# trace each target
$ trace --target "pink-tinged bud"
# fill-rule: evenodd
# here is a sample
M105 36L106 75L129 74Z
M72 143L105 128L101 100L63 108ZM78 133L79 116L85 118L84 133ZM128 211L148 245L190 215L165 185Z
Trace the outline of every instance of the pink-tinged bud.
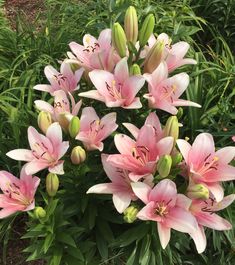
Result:
M45 111L41 111L38 116L38 125L41 130L45 135L46 133L46 132L48 128L52 123L52 118L50 113Z
M152 73L159 65L162 61L164 57L164 42L162 41L157 41L154 45L150 50L147 55L144 62L144 72L147 73Z
M161 178L166 178L170 173L172 165L172 159L170 155L165 155L161 157L160 158L157 164L157 169L159 174Z
M130 74L133 75L141 75L141 70L138 64L133 64L130 68Z
M50 197L54 197L56 194L58 190L59 186L59 180L57 175L53 173L49 173L46 178L46 188L47 192Z
M73 116L74 115L72 115L68 113L60 113L57 118L58 121L60 125L67 134L68 131L70 122Z
M170 117L169 117L166 123L164 130L164 135L165 137L170 136L174 138L174 144L178 138L179 134L179 125L178 120L176 116L172 116Z
M114 23L112 31L112 42L118 53L122 58L126 56L126 49L127 41L125 33L122 27L119 23Z
M144 47L148 41L150 37L153 32L155 23L155 19L153 14L149 14L145 19L139 33L139 39L140 47Z
M202 184L194 184L196 185L192 185L188 188L187 192L187 196L192 199L200 199L205 200L209 198L209 190Z
M124 27L127 40L128 41L135 45L138 37L138 19L137 15L136 10L133 6L130 6L127 10L125 16L124 23Z
M129 223L133 223L137 218L136 216L139 211L136 207L132 206L131 206L127 208L126 209L124 212L124 217L123 217L126 222Z
M38 220L45 218L46 216L46 211L41 207L36 207L34 210L34 214L35 218L40 219Z
M72 163L76 165L80 164L85 161L86 157L86 153L84 149L80 146L75 146L77 147L74 147L71 153L71 159Z
M69 132L71 137L74 138L76 137L79 132L80 128L80 119L76 116L74 116L71 120L69 124Z

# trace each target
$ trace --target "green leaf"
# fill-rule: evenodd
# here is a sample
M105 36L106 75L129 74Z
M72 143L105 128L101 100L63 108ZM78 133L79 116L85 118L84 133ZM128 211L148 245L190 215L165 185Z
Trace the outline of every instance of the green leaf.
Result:
M55 235L50 233L50 234L47 235L44 242L43 249L44 254L46 254L48 250L51 246L55 238Z
M73 257L79 260L84 261L84 258L82 253L79 248L69 247L67 249L66 247L66 252Z
M58 233L58 235L56 239L60 242L62 242L66 244L75 248L77 247L75 242L71 235L70 235L66 233Z
M49 264L50 265L60 265L63 253L63 249L61 248L57 249L59 248L55 249L53 252L53 255L51 260Z
M98 232L100 231L96 231L96 241L98 250L103 260L107 259L108 257L108 247L107 242L108 241L104 240L103 235Z

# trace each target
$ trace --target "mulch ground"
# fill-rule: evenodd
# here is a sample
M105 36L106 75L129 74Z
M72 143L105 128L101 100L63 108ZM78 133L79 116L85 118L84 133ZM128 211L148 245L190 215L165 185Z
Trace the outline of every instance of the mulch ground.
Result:
M5 262L6 265L44 265L45 263L41 261L24 262L26 255L22 254L22 250L28 246L29 242L26 240L19 239L25 232L25 220L21 218L21 219L16 220L13 230L10 236L10 239L7 246L7 252L6 250L7 256ZM28 21L34 21L38 14L43 11L44 7L43 0L6 0L4 8L6 16L9 20L12 27L14 30L16 27L16 17L20 14L24 16ZM4 265L2 253L3 253L3 242L0 242L0 265Z

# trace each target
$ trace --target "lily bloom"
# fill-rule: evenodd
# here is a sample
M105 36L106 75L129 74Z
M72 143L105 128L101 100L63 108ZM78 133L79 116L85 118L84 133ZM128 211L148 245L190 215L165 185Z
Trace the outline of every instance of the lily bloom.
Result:
M172 41L166 33L161 33L156 39L154 35L152 34L149 39L148 42L148 46L146 45L141 53L141 57L143 58L147 56L148 51L154 46L156 42L162 41L163 42L165 47L164 51L164 55L163 58L167 65L168 71L171 72L175 70L177 68L184 65L189 64L197 64L196 60L189 58L184 58L190 47L188 43L183 41L178 42L172 45L171 42Z
M87 107L83 108L81 117L80 122L80 130L77 136L76 135L76 139L82 141L84 146L88 150L93 150L97 149L102 152L104 145L102 141L106 138L117 129L118 125L116 123L116 114L115 112L107 114L102 118L100 119L97 115L93 107Z
M130 205L131 201L136 200L137 198L134 194L131 187L131 182L128 176L128 171L127 171L123 169L112 166L107 160L108 156L107 154L102 154L101 156L103 167L108 177L111 181L111 183L104 183L95 185L90 188L87 192L88 193L109 194L113 194L113 202L115 207L119 213L123 213L126 208Z
M69 63L63 62L60 67L60 72L57 71L54 67L50 66L51 65L45 67L44 72L47 78L51 85L41 84L34 86L34 89L42 91L48 92L53 96L55 91L60 90L62 90L66 92L66 93L70 92L71 93L79 89L79 85L78 84L81 78L84 71L84 69L82 68L73 72L71 68Z
M6 171L0 171L0 188L4 194L0 194L0 208L2 208L0 211L0 218L4 218L16 212L21 211L28 211L34 209L35 205L34 196L40 181L39 177L35 177L26 174L23 167L20 174L20 179L14 176L10 173Z
M158 117L155 112L153 112L149 114L146 119L144 125L149 125L153 127L155 134L156 142L158 142L162 137L163 139L163 130L162 130L160 121ZM127 130L131 133L134 138L137 139L140 129L135 126L134 124L128 123L123 123L123 124Z
M142 220L147 220L156 221L157 225L160 242L163 249L165 249L170 239L171 228L184 233L194 233L198 226L197 222L195 218L189 211L189 207L192 201L183 194L177 194L176 186L174 182L168 179L164 179L157 184L153 189L144 183L137 182L131 184L134 193L146 206L138 212L137 217Z
M143 87L145 80L142 76L129 76L129 72L127 62L127 58L123 58L116 66L113 74L107 71L101 70L94 70L89 73L90 78L97 90L92 90L85 92L80 93L79 96L96 99L101 101L105 103L107 107L122 107L128 109L134 109L142 107L139 97L135 97L139 90Z
M30 126L28 129L28 139L31 150L23 149L16 149L9 152L6 155L13 159L20 161L28 161L25 166L25 170L26 174L30 175L38 172L43 169L48 168L49 172L57 174L64 174L63 167L64 160L59 160L66 152L69 147L69 141L62 141L62 130L58 122L51 124L48 128L45 136L39 133L38 133L36 129Z
M181 139L177 140L177 144L179 149L183 156L186 165L185 167L190 180L195 184L200 183L207 187L209 191L213 194L217 201L221 201L224 195L223 190L220 184L221 181L227 181L235 179L235 167L228 165L233 159L235 155L235 147L229 146L216 151L215 150L214 140L212 135L208 133L200 133L196 138L192 146L186 141Z
M221 231L226 230L230 230L232 227L231 223L229 222L225 219L214 213L216 212L226 208L227 207L233 202L235 198L235 194L231 194L231 195L224 197L222 201L218 202L216 202L214 198L210 198L207 200L193 200L191 205L190 208L191 213L194 215L199 225L197 231L189 235L193 238L193 239L196 245L198 252L201 253L205 250L206 244L206 238L203 226L207 227L212 228L212 229Z
M176 115L178 111L176 106L187 106L202 107L198 104L187 100L179 99L179 98L183 93L186 89L189 83L189 76L185 73L181 73L168 78L168 72L166 63L162 62L153 72L152 74L143 74L148 83L148 87L149 93L143 96L148 99L149 105L152 109L153 108L161 109L172 114L172 115Z
M68 62L69 61L73 63L76 63L83 67L88 71L96 69L101 69L109 71L112 71L117 62L121 59L120 58L115 51L111 44L111 29L106 29L100 32L99 39L97 39L89 34L84 35L83 40L83 46L75 42L70 42L69 46L73 53L74 54L68 53L69 58Z
M141 178L146 177L153 174L156 170L156 164L161 155L170 154L173 147L173 137L166 137L156 142L155 133L153 126L149 125L144 125L140 130L137 137L136 141L127 136L128 135L120 134L115 135L114 139L116 147L121 154L117 154L109 155L108 160L112 165L121 168L125 169L130 171L129 178L133 181L137 181Z
M53 106L46 102L42 100L38 100L34 101L35 104L37 108L41 111L45 111L50 113L52 117L53 121L58 121L63 128L67 129L69 123L73 116L77 116L78 113L82 104L82 103L81 99L78 103L75 103L75 101L72 95L73 94L68 93L70 100L68 98L66 94L63 90L59 90L54 92L54 106ZM71 105L70 107L70 102L71 101Z

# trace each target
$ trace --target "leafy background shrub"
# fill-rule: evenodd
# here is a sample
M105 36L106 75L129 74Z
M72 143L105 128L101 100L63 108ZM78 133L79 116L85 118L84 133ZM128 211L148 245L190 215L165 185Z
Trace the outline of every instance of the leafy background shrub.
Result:
M136 7L139 15L139 22L150 11L155 14L156 22L155 33L167 32L174 41L184 40L190 43L192 58L194 54L198 63L190 75L190 88L186 96L191 100L202 104L202 109L190 108L184 112L180 122L186 125L181 132L183 137L187 136L193 139L200 131L207 131L214 135L218 146L231 145L231 136L235 134L234 121L235 69L233 48L235 43L234 30L234 13L235 3L231 0L196 1L192 0L158 1L143 0L129 1L94 0L82 1L45 0L44 4L45 8L33 21L28 21L24 14L17 14L15 29L12 29L1 8L0 13L0 142L0 164L2 169L18 174L21 163L16 164L5 156L7 151L27 145L26 131L29 124L36 127L37 114L33 104L34 100L41 98L41 94L31 89L35 84L46 82L43 72L44 66L50 64L58 68L58 60L64 58L70 41L80 42L85 32L97 36L101 30L117 20L123 22L125 9L131 4ZM28 222L21 238L28 239L23 258L29 261L40 259L51 265L64 264L70 265L87 264L125 264L129 265L166 264L235 264L235 237L234 230L225 232L207 231L208 245L207 250L201 255L197 254L192 242L182 234L173 234L170 246L163 250L159 247L158 237L152 224L141 223L125 224L122 217L115 212L108 196L96 197L83 195L91 185L91 179L95 178L99 184L106 177L99 162L99 153L89 154L88 164L64 169L67 174L60 179L62 188L55 200L47 201L44 188L39 189L37 201L46 205L47 222L41 223L34 219L32 214L18 217L14 216L0 222L0 238L2 246L2 264L7 264L7 254L14 235L12 231L22 219ZM233 205L223 212L231 223L235 224L235 206ZM229 193L234 192L234 185L231 183L224 188ZM42 99L47 99L48 95L44 94ZM42 183L45 177L41 174ZM2 7L5 1L0 1ZM45 182L40 186L45 188ZM142 124L143 118L138 122ZM103 109L97 111L102 113Z

